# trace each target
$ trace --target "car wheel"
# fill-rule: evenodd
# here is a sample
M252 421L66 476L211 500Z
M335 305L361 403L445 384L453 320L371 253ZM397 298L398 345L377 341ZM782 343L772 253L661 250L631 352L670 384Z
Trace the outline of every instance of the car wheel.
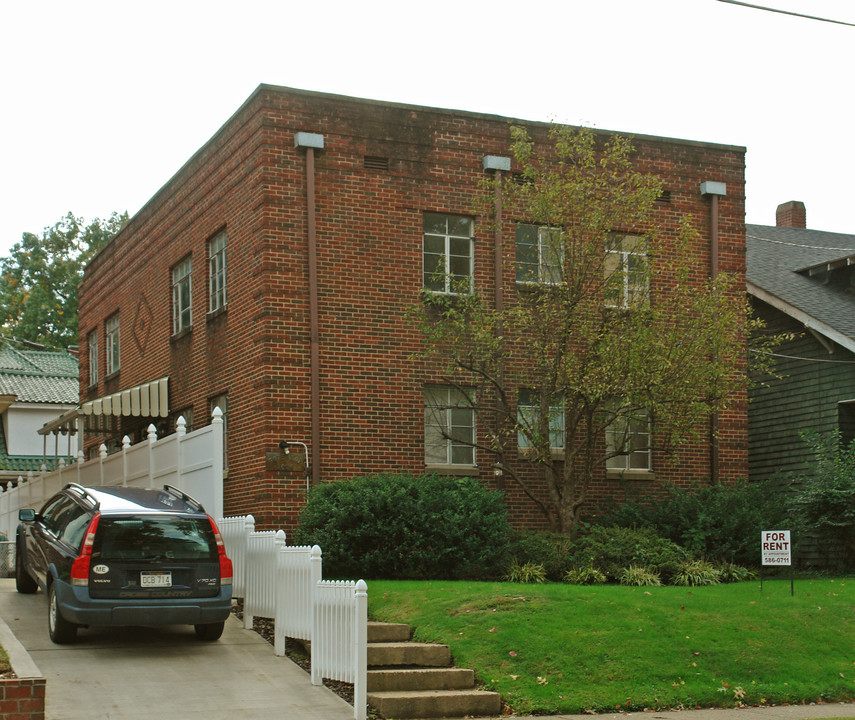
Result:
M20 541L16 545L16 563L15 572L16 588L17 592L25 594L31 594L36 592L38 588L37 584L25 569L20 545Z
M204 641L216 641L222 636L224 629L224 622L217 622L219 623L197 624L194 627L195 633L197 638Z
M49 589L49 608L48 619L50 639L57 644L67 644L73 642L76 636L77 629L77 625L69 622L63 617L60 609L58 603L55 586L52 584Z

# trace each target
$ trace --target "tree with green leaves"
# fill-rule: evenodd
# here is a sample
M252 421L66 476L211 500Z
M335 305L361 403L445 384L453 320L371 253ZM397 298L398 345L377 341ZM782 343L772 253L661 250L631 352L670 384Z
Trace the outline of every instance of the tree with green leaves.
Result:
M855 440L844 442L839 431L823 436L814 431L804 431L801 438L812 448L813 458L804 472L792 474L789 479L790 493L787 506L798 531L802 536L812 535L825 554L830 567L848 570L855 567Z
M697 260L698 234L686 217L677 231L661 232L654 221L654 204L663 190L659 179L634 167L632 145L626 138L555 126L548 145L537 147L523 129L513 128L511 151L523 174L502 186L504 214L515 219L516 293L500 308L468 283L447 293L434 291L443 284L429 282L414 310L424 341L422 355L454 389L455 403L473 409L479 430L474 446L493 457L496 471L516 482L546 517L552 530L572 535L578 525L592 482L610 469L631 470L642 465L654 450L670 451L694 433L708 433L710 416L727 408L745 378L746 340L749 318L747 300L735 277L722 273L711 279ZM485 183L483 203L492 205L498 177ZM469 443L451 426L441 430L452 442ZM486 206L482 218L493 215ZM498 231L509 232L509 223Z
M40 235L24 231L21 241L13 246L8 257L0 258L0 330L3 334L21 340L53 347L62 347L77 344L78 289L86 263L103 245L117 233L128 220L127 212L120 214L114 212L109 219L103 220L97 218L88 224L81 218L69 213L51 227L46 227Z

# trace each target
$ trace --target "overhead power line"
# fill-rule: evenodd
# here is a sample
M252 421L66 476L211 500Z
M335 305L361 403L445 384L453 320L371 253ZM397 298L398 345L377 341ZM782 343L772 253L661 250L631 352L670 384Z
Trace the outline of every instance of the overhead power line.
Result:
M717 1L741 6L798 17L825 22L855 27L855 23L851 23L827 18L799 13L780 9L763 6L745 2L738 0L719 0Z

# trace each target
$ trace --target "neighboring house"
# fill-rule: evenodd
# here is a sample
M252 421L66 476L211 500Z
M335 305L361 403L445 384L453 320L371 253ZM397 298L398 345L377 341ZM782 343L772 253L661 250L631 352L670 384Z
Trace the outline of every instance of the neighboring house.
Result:
M750 392L749 433L749 458L750 478L758 480L774 477L779 472L801 471L811 458L811 451L799 436L802 431L813 430L825 435L839 429L844 441L855 439L855 236L807 229L804 204L790 201L778 207L775 227L746 225L747 267L747 286L756 314L766 322L767 332L792 334L792 338L775 348L775 377L762 377Z
M81 410L86 420L85 452L91 456L102 442L142 441L152 423L160 433L171 432L180 415L191 425L206 425L215 405L225 411L227 476L224 491L227 514L253 512L260 526L294 528L307 485L382 471L476 476L491 487L501 483L487 454L447 440L439 427L446 422L458 436L483 441L470 410L460 407L453 389L441 384L439 373L414 357L421 337L407 315L423 288L444 294L450 290L434 272L440 267L493 300L502 292L507 299L535 268L548 274L548 261L539 262L540 232L514 232L519 218L502 216L503 249L489 225L497 206L478 216L474 208L480 182L491 172L511 175L509 118L381 102L261 85L216 133L89 263L80 290ZM717 266L744 277L744 148L636 135L637 165L660 176L666 189L655 215L666 237L676 235L681 215L692 214L701 234L690 250L697 261L696 283ZM614 473L642 489L661 479L686 484L715 476L725 481L747 475L747 410L744 396L720 420L720 441L712 442L708 434L682 445L675 457L635 452L632 466ZM528 498L511 485L505 488L514 521L537 526L541 519ZM603 469L591 498L623 497L624 487ZM546 142L549 125L515 120L526 126L537 142ZM308 447L309 469L291 461Z
M25 475L30 471L38 471L43 462L51 469L60 457L69 462L77 455L77 437L69 433L46 436L39 435L39 429L59 415L76 407L79 393L78 362L76 357L66 352L54 351L19 350L8 346L0 347L0 485Z

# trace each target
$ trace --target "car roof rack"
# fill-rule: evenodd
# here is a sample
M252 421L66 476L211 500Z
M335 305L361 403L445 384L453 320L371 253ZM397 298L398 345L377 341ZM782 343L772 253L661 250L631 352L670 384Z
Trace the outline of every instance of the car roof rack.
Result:
M204 513L206 512L201 503L191 496L176 488L168 484L164 484L163 488L165 492L176 498L181 500L186 504L196 509L200 512Z
M85 506L89 506L92 510L97 511L100 506L100 501L85 488L77 483L70 482L63 488L71 494L76 495L78 500Z

